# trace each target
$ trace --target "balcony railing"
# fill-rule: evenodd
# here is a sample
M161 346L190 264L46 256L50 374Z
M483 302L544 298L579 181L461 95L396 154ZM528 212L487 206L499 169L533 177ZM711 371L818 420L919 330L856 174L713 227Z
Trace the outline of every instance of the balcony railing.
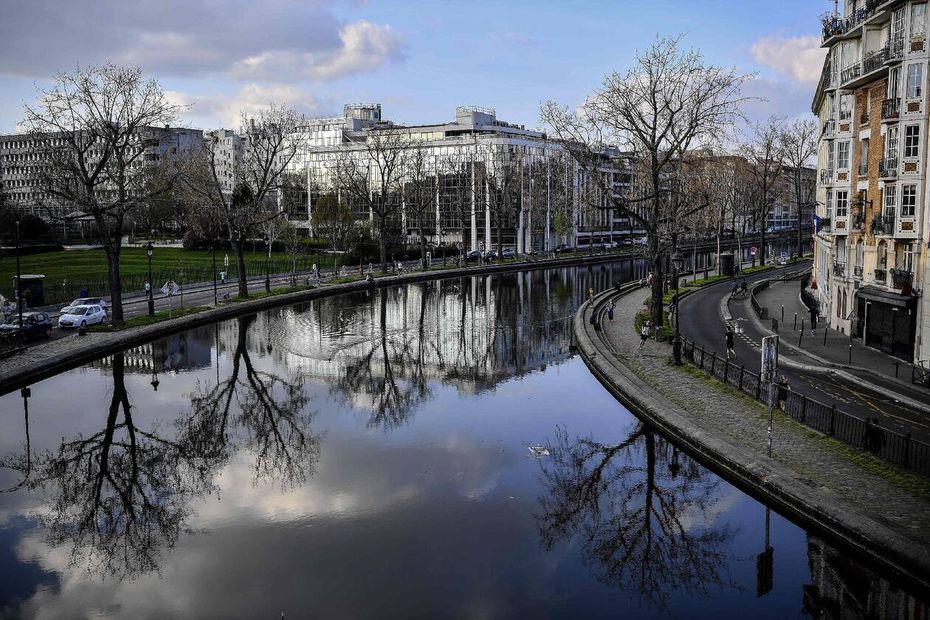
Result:
M861 279L863 275L863 267L860 265L855 265L853 270L853 274L855 278Z
M879 178L893 178L897 176L898 162L897 157L886 157L881 160L879 166Z
M820 181L822 185L829 185L833 183L833 169L823 169L820 173Z
M820 226L818 231L823 232L827 232L827 233L831 232L831 224L832 222L830 217L825 217L820 219Z
M886 269L882 268L878 268L874 270L874 278L875 282L884 285L887 283L887 273Z
M865 161L864 162L860 162L858 170L859 175L862 176L866 176L868 173L868 163L869 162Z
M822 22L823 28L823 40L825 41L831 37L836 35L843 34L846 29L846 21L838 17L828 16L823 18Z
M865 217L863 213L854 213L850 219L850 227L852 230L856 230L860 231L863 230L865 223Z
M887 51L886 47L881 49L866 53L863 59L863 74L867 74L873 71L883 67L884 63L887 58Z
M866 20L873 16L880 5L884 4L888 0L866 0L863 7L852 12L844 19L837 16L827 15L822 18L822 36L824 41L833 36L840 35L853 29Z
M872 220L871 231L873 235L891 234L893 226L893 219L889 220L881 215L875 215Z
M844 84L861 76L862 74L862 67L861 63L857 62L843 69L841 73L841 84Z
M890 270L892 282L892 287L900 289L912 287L913 277L913 273L910 271L895 269Z
M900 98L883 99L881 112L883 120L898 119L900 112Z
M845 277L845 263L840 263L838 262L833 264L833 275L839 277Z
M904 36L902 36L889 41L886 45L887 54L886 55L886 63L903 59L905 44Z
M867 112L861 112L859 121L860 125L865 125L869 124L870 118L870 114Z

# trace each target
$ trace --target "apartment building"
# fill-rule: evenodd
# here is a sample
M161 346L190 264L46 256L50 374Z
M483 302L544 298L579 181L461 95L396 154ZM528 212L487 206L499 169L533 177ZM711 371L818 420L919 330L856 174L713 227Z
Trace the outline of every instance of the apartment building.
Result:
M54 146L61 140L54 135L40 136L25 134L0 135L0 183L9 201L18 208L47 220L60 220L76 217L74 205L62 203L47 194L41 184L39 172L43 161L43 149ZM145 151L138 163L139 166L159 161L164 156L203 148L203 132L196 129L163 127L150 127L139 131L145 136L143 147ZM100 152L90 149L90 157L100 157Z
M928 138L928 77L927 8L926 1L886 0L846 0L843 13L824 18L823 45L829 50L811 108L823 125L818 154L818 230L815 236L814 279L822 317L835 327L871 346L910 362L930 359L930 308L922 295L930 276L928 253L928 188L926 171Z
M561 242L584 245L642 233L629 219L608 208L605 200L568 156L563 145L548 139L544 133L499 120L494 109L472 106L459 106L450 122L422 125L402 125L383 119L380 103L345 105L342 117L311 119L292 136L299 148L287 171L306 184L306 213L302 222L298 214L292 214L290 219L309 228L314 206L325 194L333 194L341 201L351 201L339 187L335 174L336 163L343 157L356 158L360 165L373 167L365 144L374 132L402 133L405 148L424 150L427 171L435 188L434 212L422 227L434 243L461 243L465 249L478 250L504 245L520 252L549 250ZM632 179L627 161L618 150L605 149L601 174L609 175L608 181L617 192L625 191ZM403 192L398 192L401 234L409 236L419 232L419 221L405 208ZM515 186L513 208L503 212L495 209L503 185ZM364 206L355 204L359 218L371 217Z
M213 149L214 155L214 167L221 187L224 194L232 194L236 180L235 176L236 170L242 159L243 153L248 143L248 138L240 135L229 129L217 129L203 132L203 138L206 146Z

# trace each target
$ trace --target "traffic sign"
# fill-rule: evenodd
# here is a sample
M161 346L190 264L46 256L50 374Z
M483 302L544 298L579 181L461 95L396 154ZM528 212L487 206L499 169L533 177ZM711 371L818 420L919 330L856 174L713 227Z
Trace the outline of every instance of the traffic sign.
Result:
M180 291L180 287L177 283L172 280L168 280L161 289L162 293L167 296L176 295Z
M755 256L757 253L757 249L754 245L750 248L750 252L751 256Z

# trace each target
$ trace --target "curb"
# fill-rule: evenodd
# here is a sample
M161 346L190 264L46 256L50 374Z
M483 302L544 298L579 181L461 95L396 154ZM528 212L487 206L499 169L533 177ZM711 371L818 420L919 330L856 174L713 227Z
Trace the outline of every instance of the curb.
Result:
M631 291L612 292L586 302L576 312L573 322L573 331L579 351L588 368L610 393L640 419L653 426L692 457L745 492L771 506L807 529L824 533L831 539L891 571L924 591L930 591L930 550L868 518L854 513L823 496L822 492L796 480L791 470L767 457L754 454L745 448L719 438L688 420L686 412L663 397L627 368L609 351L610 347L589 324L591 314L607 301L621 297Z
M557 259L455 268L445 270L407 273L377 277L371 285L362 280L346 283L329 285L256 299L251 299L148 325L102 334L110 337L85 345L79 345L57 356L50 355L30 365L0 373L0 396L28 385L115 352L199 326L277 307L292 305L318 299L377 288L385 288L403 284L461 277L615 262L641 258L635 254L604 254Z

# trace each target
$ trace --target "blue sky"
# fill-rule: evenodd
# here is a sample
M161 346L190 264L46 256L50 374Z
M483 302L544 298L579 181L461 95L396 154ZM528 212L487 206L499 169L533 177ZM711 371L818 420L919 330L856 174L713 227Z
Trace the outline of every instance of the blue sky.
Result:
M186 124L204 128L235 125L240 110L252 110L271 101L287 103L311 115L338 114L345 101L381 101L385 117L408 124L450 120L456 105L473 104L495 107L503 120L537 126L539 102L550 97L567 104L578 104L608 72L627 68L635 51L650 44L654 37L684 34L686 45L700 49L710 61L757 73L746 93L768 99L750 105L746 113L757 121L773 113L790 118L806 114L820 68L819 15L833 7L828 0L741 1L737 0L631 0L608 2L483 2L268 0L163 0L157 3L126 0L35 0L7 3L0 24L0 133L14 130L24 102L34 100L36 88L56 72L107 60L138 65L161 82L175 100L192 107L183 114Z

